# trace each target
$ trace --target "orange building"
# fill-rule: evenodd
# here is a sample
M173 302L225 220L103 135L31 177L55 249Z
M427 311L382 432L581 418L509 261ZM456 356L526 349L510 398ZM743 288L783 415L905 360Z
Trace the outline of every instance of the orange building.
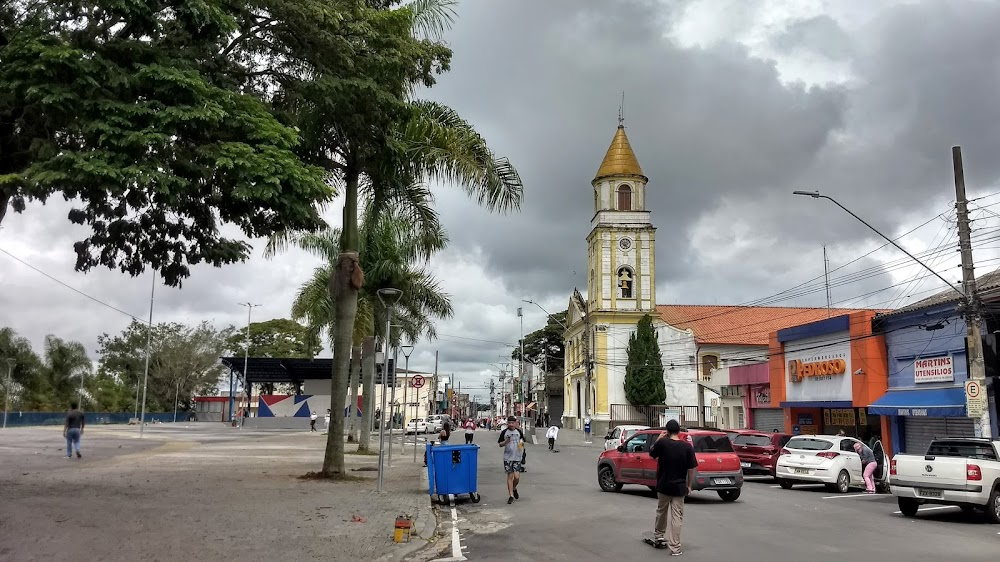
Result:
M872 320L878 311L859 311L776 331L770 334L769 357L771 402L780 404L784 414L786 432L794 434L834 434L841 430L867 442L873 437L881 439L886 450L891 450L889 419L867 413L867 406L875 402L886 392L888 385L887 358L884 336L872 333Z

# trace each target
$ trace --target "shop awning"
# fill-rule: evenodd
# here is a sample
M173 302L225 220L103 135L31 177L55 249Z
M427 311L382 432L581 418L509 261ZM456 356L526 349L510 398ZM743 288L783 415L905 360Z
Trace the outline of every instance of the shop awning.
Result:
M965 388L957 387L948 388L905 390L890 390L878 400L868 407L868 412L872 414L894 416L962 417L966 415Z

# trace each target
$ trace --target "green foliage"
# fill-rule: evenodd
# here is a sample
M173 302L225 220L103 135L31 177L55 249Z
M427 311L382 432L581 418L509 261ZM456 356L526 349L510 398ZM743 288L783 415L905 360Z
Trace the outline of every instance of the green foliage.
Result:
M70 402L80 397L81 383L90 383L93 367L82 344L75 342L67 342L51 334L45 338L42 356L36 354L27 340L19 336L10 328L0 328L0 396L0 400L5 400L9 392L12 407L21 410L57 411L67 409ZM7 379L9 357L15 360L9 387ZM88 388L83 387L83 404L90 404Z
M248 354L253 357L288 358L312 358L322 351L322 346L319 338L309 332L307 328L294 320L284 319L274 319L263 322L250 323L249 332L250 345ZM243 356L246 350L246 329L235 331L227 342L229 348L236 356Z
M222 236L219 223L235 224L249 237L265 237L281 229L314 229L322 223L315 203L329 200L333 193L322 170L302 163L297 129L280 122L269 105L275 83L304 75L303 57L321 58L326 68L349 59L346 34L357 30L340 28L353 1L263 1L248 6L215 0L155 0L148 2L50 0L46 2L4 2L0 14L0 130L0 221L9 206L22 213L28 200L44 201L57 192L76 203L69 220L90 226L91 235L75 244L78 271L101 265L137 275L149 264L171 285L180 285L191 265L206 262L217 266L247 259L250 248L244 241ZM275 23L258 15L272 12L286 18Z
M563 333L568 311L564 311L548 316L546 325L542 328L532 332L524 337L524 355L527 361L536 365L542 366L545 372L550 373L562 370L564 366L565 349L563 339ZM511 357L514 361L519 361L521 351L519 347L512 352Z
M631 335L627 349L628 363L624 382L626 398L633 406L645 406L665 403L666 395L661 352L659 348L658 337L653 327L652 317L646 313L638 323L636 332Z

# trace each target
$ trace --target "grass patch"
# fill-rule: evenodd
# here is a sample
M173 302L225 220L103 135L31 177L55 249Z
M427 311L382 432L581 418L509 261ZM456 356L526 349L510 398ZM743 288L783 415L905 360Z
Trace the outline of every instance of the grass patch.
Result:
M321 472L309 472L296 478L301 480L339 482L358 482L370 480L367 478L350 474L335 473L331 474L325 474Z

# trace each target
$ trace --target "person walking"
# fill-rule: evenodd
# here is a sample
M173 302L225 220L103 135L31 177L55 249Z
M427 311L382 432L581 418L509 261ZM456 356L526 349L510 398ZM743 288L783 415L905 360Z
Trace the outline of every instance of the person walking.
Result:
M81 458L80 445L80 440L83 433L86 421L84 413L78 409L78 402L72 402L71 407L66 416L64 426L64 437L66 438L67 446L66 459L72 458L74 447L77 458Z
M517 420L514 416L510 416L507 421L507 427L501 431L498 441L499 446L503 449L503 465L507 478L508 504L512 504L519 496L517 489L519 483L523 457L525 440L524 434L518 426Z
M559 428L553 424L548 429L546 433L546 437L548 440L548 449L554 452L555 443L558 436Z
M681 556L681 532L683 521L684 499L691 491L698 463L692 445L680 438L680 426L676 420L669 420L665 426L666 430L650 448L649 455L657 461L656 490L658 499L654 529L654 540L669 547L671 556Z
M465 444L472 444L473 442L474 433L476 429L476 422L472 418L468 418L465 423Z
M863 469L863 477L866 487L865 493L870 494L876 494L876 489L873 474L877 467L877 464L874 453L868 446L860 442L854 442L854 449L860 456Z
M315 411L311 411L310 422L310 432L315 432L317 431L315 426L317 421L318 417Z

